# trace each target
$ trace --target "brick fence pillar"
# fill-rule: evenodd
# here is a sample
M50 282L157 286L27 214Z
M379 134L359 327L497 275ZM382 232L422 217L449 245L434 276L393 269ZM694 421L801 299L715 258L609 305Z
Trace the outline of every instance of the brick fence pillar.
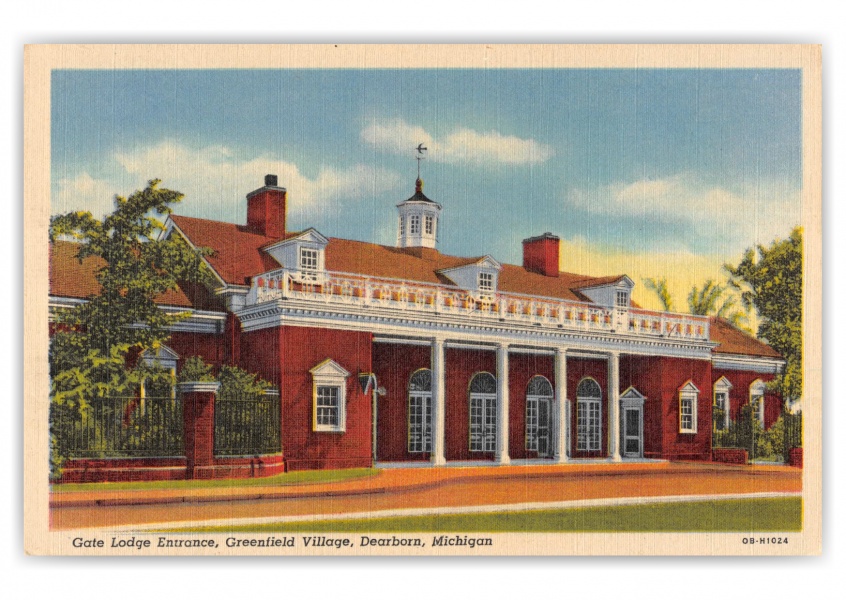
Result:
M220 386L219 382L184 382L177 385L183 403L183 436L185 456L187 460L186 479L194 479L199 469L213 464L214 455L215 400Z

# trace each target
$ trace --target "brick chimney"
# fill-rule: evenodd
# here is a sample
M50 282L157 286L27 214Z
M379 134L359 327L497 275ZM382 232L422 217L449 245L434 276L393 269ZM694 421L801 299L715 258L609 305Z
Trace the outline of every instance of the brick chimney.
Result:
M559 273L559 256L560 238L548 232L541 235L523 240L523 267L528 271L541 274L550 277L558 277Z
M286 230L286 189L278 186L278 180L276 175L268 174L265 178L265 185L247 195L248 208L247 219L247 226L251 229L268 237L281 238L285 236Z

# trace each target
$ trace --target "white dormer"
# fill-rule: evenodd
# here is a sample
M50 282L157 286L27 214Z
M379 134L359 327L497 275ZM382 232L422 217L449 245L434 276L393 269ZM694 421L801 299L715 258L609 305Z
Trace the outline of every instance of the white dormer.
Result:
M325 249L329 240L312 227L302 233L265 247L264 250L280 263L284 267L293 272L292 277L296 280L307 282L321 281L325 275Z
M474 263L446 269L439 270L438 273L447 277L459 287L480 296L493 296L498 288L498 278L502 265L490 256L486 255Z
M614 307L622 309L628 309L631 305L631 294L634 287L634 282L627 276L623 275L618 280L597 285L588 284L584 287L576 288L583 294L596 304L609 308Z
M423 195L423 182L419 177L416 181L416 190L414 195L405 201L397 205L399 213L397 246L402 248L413 247L436 248L439 216L442 206Z

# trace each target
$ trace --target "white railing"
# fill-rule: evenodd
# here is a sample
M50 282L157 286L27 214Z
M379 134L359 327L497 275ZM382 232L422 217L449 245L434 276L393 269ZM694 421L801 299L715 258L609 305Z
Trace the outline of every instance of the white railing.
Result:
M590 331L625 332L638 335L698 340L709 340L708 317L652 311L632 308L624 310L599 306L595 304L544 297L535 297L509 293L478 294L447 285L440 285L335 272L310 273L279 268L253 278L246 305L254 305L281 299L299 299L326 304L390 308L429 314L456 315L476 319Z

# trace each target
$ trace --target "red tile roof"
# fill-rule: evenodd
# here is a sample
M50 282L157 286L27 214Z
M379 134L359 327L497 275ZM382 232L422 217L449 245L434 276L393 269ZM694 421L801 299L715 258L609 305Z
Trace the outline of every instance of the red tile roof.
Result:
M67 298L85 299L100 292L100 286L95 275L107 263L99 257L88 257L80 261L77 257L80 244L60 240L51 244L49 279L51 296ZM157 303L168 306L191 307L202 310L224 310L220 300L202 286L185 284L179 290L169 290L155 299Z
M710 336L714 342L719 342L720 345L714 348L713 352L723 354L733 354L771 358L782 358L780 354L768 345L749 334L733 326L725 320L717 317L711 317Z
M244 226L228 223L175 215L171 215L172 221L194 246L211 248L215 253L206 259L217 274L228 284L245 285L249 283L249 278L260 273L279 268L279 264L268 254L260 250L262 246L278 240L257 233Z
M435 249L421 248L401 248L339 238L330 238L326 250L326 270L371 276L409 280L425 283L449 283L448 279L436 272L442 270L475 263L483 257L459 257L442 254ZM244 226L195 218L172 216L173 221L195 246L211 248L215 254L207 259L217 273L229 284L245 285L254 276L281 266L261 248L277 240L254 233ZM576 288L618 281L623 275L599 278L562 272L556 279L527 271L520 266L504 264L499 279L499 289L508 292L565 299L584 302L587 298L578 292Z

